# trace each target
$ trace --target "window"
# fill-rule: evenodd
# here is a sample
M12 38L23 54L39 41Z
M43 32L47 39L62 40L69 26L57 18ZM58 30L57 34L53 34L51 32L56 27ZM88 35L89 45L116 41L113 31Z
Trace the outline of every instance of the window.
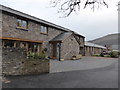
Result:
M30 51L37 53L35 52L41 52L42 50L42 44L40 43L24 42L22 41L8 40L1 40L0 38L0 43L2 47L7 48L21 48L26 49L27 52Z
M24 20L18 19L17 20L17 27L19 28L28 29L28 22Z
M47 34L48 32L47 27L45 26L41 26L40 28L40 32L43 33Z
M19 18L17 21L17 26L20 27L21 27L21 20Z
M3 41L6 43L4 43L4 47L14 47L14 41L10 40Z
M23 28L27 28L27 22L26 21L22 21L22 26Z
M26 42L22 42L22 48L26 48Z
M20 42L18 41L16 41L16 48L19 48L20 46Z
M37 52L38 50L38 45L40 44L34 43L28 43L28 50L33 52Z

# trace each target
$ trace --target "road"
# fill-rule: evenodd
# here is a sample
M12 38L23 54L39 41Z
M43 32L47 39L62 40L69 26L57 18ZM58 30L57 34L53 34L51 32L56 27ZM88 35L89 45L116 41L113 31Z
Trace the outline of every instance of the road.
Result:
M40 75L23 76L16 76L6 77L6 80L8 80L8 82L3 82L3 88L118 88L118 60L116 60L115 59L114 64L111 65L111 66L103 68L98 69L97 67L97 69L83 70L73 71L57 73L44 74Z

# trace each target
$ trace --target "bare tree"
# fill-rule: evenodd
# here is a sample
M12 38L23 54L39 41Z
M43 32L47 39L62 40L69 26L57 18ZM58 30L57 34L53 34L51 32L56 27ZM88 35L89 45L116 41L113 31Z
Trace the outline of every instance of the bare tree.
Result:
M64 16L68 16L73 12L77 12L75 11L80 10L81 5L85 6L83 7L84 9L89 5L90 5L92 10L94 11L95 8L98 8L102 5L106 6L108 9L108 5L105 0L51 0L51 3L53 7L57 7L55 6L60 5L60 9L59 9L58 13L63 13L66 15Z

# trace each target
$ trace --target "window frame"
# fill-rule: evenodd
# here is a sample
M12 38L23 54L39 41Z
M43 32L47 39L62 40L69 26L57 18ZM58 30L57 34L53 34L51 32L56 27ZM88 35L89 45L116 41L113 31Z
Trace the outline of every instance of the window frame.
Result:
M28 30L28 21L24 19L21 19L21 18L17 18L17 28L20 28L20 29L25 29L25 30ZM20 22L20 25L18 24ZM24 23L24 22L26 22ZM26 23L26 24L25 23ZM25 25L24 24L25 24ZM25 26L25 27L24 27Z
M48 32L48 26L44 25L40 25L40 33L42 34L46 34L47 36ZM46 30L47 31L42 31L45 30ZM47 29L45 29L45 28L46 28Z
M28 53L30 47L29 47L31 43L33 46L32 51L33 49L32 53L33 52L39 53L42 52L42 43L29 42L16 40L8 40L6 39L2 40L1 38L2 42L1 43L3 48L25 48ZM8 41L9 43L13 43L12 46L7 45L6 47L6 42L8 45ZM19 45L17 47L17 43L19 42ZM23 45L24 43L24 47ZM36 44L36 48L35 46Z

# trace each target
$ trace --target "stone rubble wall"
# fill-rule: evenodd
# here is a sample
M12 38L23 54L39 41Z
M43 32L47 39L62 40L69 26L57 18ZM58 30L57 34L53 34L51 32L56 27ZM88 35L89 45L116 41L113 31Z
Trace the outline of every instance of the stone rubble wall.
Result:
M72 34L70 37L69 36L66 40L65 39L61 45L61 59L69 59L67 60L72 59L72 56L76 56L79 55L79 45L77 41L76 40Z
M3 48L2 51L2 74L5 75L25 75L38 74L45 73L49 73L49 60L45 59L46 60L34 59L30 59L26 58L26 51L22 49L10 48Z

